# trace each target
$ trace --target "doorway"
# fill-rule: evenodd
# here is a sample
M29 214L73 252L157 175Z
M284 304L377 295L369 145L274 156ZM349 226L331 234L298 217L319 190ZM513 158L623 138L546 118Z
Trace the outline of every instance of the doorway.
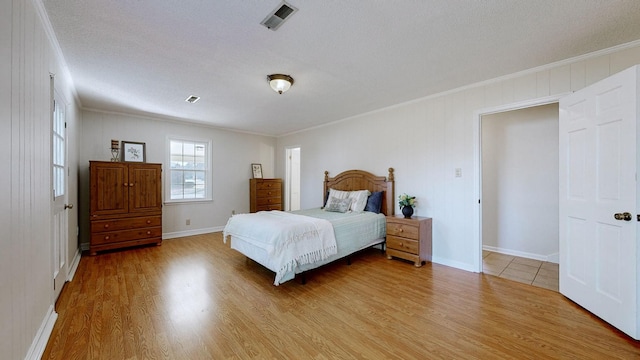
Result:
M286 166L285 183L285 211L289 211L300 210L300 159L301 161L300 152L300 147L288 147L285 152L286 158L285 162Z
M477 271L497 276L504 271L503 277L531 284L538 273L555 277L555 284L550 287L557 289L557 268L559 243L558 216L558 96L483 110L476 113L476 171L478 206L476 211Z

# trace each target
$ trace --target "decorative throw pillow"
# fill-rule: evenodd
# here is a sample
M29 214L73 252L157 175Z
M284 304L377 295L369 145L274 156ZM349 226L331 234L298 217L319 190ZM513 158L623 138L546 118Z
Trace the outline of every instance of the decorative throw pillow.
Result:
M358 191L350 191L349 198L353 199L351 205L351 210L355 212L362 212L365 208L367 201L369 195L371 194L369 190L362 190Z
M348 211L350 207L352 199L348 198L343 199L339 199L334 197L329 197L329 199L325 207L325 211L337 212L344 213Z
M378 213L380 213L382 202L383 196L383 192L381 191L379 192L373 192L368 198L364 211L368 211Z
M328 204L328 198L329 200L332 196L333 197L337 199L343 199L348 198L350 193L349 191L345 191L337 190L330 188L329 191L325 205L326 207Z

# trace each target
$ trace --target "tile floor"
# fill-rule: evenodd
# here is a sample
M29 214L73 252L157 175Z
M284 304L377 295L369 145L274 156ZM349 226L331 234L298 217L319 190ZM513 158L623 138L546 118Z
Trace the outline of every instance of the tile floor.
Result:
M492 275L557 291L559 286L559 269L558 264L503 254L483 250L483 271L485 274Z

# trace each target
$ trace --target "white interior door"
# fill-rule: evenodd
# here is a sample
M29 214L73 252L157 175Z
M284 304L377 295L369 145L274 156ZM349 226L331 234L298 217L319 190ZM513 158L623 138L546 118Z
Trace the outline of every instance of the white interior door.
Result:
M52 243L53 283L55 300L57 299L67 278L68 273L67 266L68 217L66 210L74 206L67 203L67 177L68 173L67 164L66 127L64 103L54 96L52 122L52 164L53 210L53 232Z
M637 267L638 261L636 207L636 166L637 146L636 141L638 68L633 67L565 97L560 100L559 146L560 152L559 175L560 279L559 288L561 293L591 312L632 337L638 340L637 287L638 280Z
M286 179L285 183L286 191L286 203L287 205L285 210L291 211L300 209L300 147L288 148L286 151Z

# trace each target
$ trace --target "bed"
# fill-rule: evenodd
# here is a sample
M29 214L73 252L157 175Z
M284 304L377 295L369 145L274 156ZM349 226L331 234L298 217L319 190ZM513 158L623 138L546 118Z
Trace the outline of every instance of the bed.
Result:
M274 286L295 278L295 276L342 258L347 258L354 253L385 242L386 226L385 215L394 215L394 177L393 168L389 168L387 176L377 176L362 170L347 170L331 178L325 170L323 190L323 207L289 212L275 211L263 211L251 214L239 214L231 217L223 230L223 238L225 242L230 239L232 249L236 250L275 273ZM354 206L345 212L335 211L336 203L346 204L345 195L353 196L350 202ZM367 211L350 211L361 209L363 192L370 194L365 199ZM356 202L360 207L356 209Z

